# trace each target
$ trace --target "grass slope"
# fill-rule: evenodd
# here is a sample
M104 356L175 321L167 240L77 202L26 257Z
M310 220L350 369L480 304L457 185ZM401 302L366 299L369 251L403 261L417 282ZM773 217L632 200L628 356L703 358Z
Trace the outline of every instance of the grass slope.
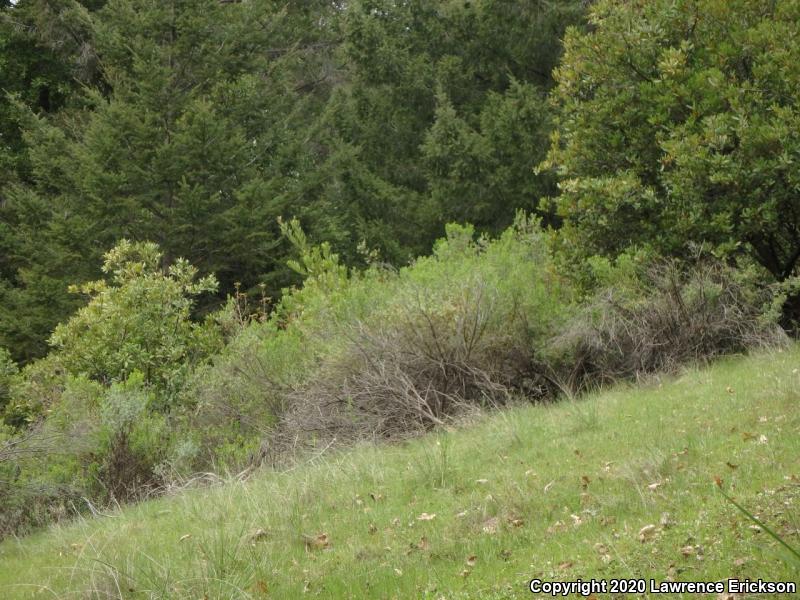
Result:
M286 473L267 472L247 482L194 491L129 507L108 517L78 522L0 545L0 597L7 598L331 598L531 598L525 583L532 577L563 580L594 577L652 577L658 580L722 580L731 576L798 581L798 566L765 532L759 532L715 490L714 476L722 477L724 488L797 547L800 497L800 348L789 351L722 362L708 370L692 371L674 381L637 388L618 388L581 401L514 409L487 417L467 428L388 447L369 446L327 456Z

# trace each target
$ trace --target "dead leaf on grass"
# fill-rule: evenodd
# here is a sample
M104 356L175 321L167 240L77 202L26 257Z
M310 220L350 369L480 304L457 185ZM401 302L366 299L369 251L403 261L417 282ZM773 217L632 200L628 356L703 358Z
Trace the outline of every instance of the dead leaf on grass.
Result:
M499 519L496 517L490 517L483 523L482 532L489 534L493 534L497 533L499 525Z
M638 535L639 539L643 543L652 539L655 535L657 531L657 527L653 524L649 524L641 528Z
M302 538L307 549L314 550L326 549L326 548L330 547L330 539L326 532L315 535L303 535Z
M430 514L425 512L422 512L417 518L418 521L430 521L434 519L435 519L436 515L435 513Z

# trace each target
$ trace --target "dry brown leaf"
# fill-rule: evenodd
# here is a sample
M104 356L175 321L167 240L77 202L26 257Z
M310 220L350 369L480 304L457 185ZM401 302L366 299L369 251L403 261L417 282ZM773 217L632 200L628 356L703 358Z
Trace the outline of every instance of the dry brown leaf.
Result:
M483 484L487 484L489 480L487 479L483 479L484 478L480 479L477 479L476 478L475 483L483 485Z
M469 576L471 572L469 569L465 569L461 571L460 576L463 578L465 578Z
M182 542L191 538L192 536L192 534L188 533L183 535L179 538L179 542Z
M657 531L657 527L653 524L649 524L641 528L638 535L640 541L644 542L648 541L654 537Z
M253 542L259 541L265 539L269 534L265 529L259 528L248 536L248 541Z
M468 557L467 558L465 562L466 562L467 566L472 567L474 567L477 561L477 557L476 555L472 555Z
M581 481L582 489L586 490L591 481L589 477L586 475L582 475L581 477Z
M435 513L430 514L425 512L422 512L417 518L417 520L422 521L430 521L434 519L435 519L436 515Z
M330 541L329 536L325 533L321 533L313 536L309 535L303 535L302 537L307 549L314 550L318 550L328 548L330 545Z
M253 591L257 594L264 595L264 596L268 594L268 587L266 583L262 580L257 580L253 585Z
M594 544L594 548L597 553L602 555L605 554L609 554L610 550L609 549L605 544L598 542Z
M723 482L722 478L718 475L714 475L713 479L716 486L720 488L722 487Z
M574 561L564 561L558 565L558 569L564 571L569 569L574 565Z
M493 534L497 533L499 525L499 519L496 517L490 517L483 523L482 532L489 534Z
M509 518L508 522L513 526L518 528L524 526L524 520L519 518Z
M688 557L695 554L695 547L691 545L688 545L683 547L679 550L684 557Z

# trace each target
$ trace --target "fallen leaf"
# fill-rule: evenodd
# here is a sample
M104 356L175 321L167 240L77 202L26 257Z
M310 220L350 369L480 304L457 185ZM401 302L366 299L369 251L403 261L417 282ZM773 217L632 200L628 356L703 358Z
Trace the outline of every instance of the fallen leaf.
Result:
M253 590L257 593L265 596L268 592L268 587L266 583L262 580L257 580L253 586Z
M477 561L477 557L476 555L472 555L468 557L467 558L465 562L466 562L467 566L472 567L474 567Z
M394 571L397 576L402 576L403 572L402 570L398 568L394 568Z
M564 571L569 569L574 565L574 561L564 561L558 565L558 569Z
M513 526L518 528L523 526L524 524L524 520L519 518L510 518L508 522Z
M769 442L767 436L763 435L763 434L759 436L758 441L759 444L766 444Z
M482 531L488 534L493 534L497 533L498 528L499 524L499 519L496 517L491 517L486 520L483 524Z
M192 537L192 534L184 534L179 538L179 542L182 542Z
M731 469L734 470L738 468L738 465L730 462L726 462L725 464Z
M570 516L573 521L573 526L577 527L583 524L583 520L580 516L575 514L571 514Z
M417 520L422 521L429 521L433 520L436 516L436 514L435 513L431 514L424 512L417 517Z
M303 535L302 537L305 544L308 549L315 550L324 549L329 547L330 543L329 536L325 533L321 533L314 536L308 535Z
M269 535L267 531L261 528L260 528L255 531L249 535L247 539L251 542L255 542L261 540L265 538Z
M469 576L471 572L469 569L465 569L461 571L460 576L463 578L465 578Z
M489 480L487 479L477 479L476 478L475 483L480 484L487 484Z
M679 550L684 557L688 557L694 554L695 554L695 547L691 545L688 545L683 547Z
M729 394L733 394L734 393L734 389L732 387L728 386L727 385L726 390Z
M456 517L459 518L464 518L468 513L468 511L466 510L456 514Z
M586 490L591 481L589 477L585 475L584 475L582 476L581 477L582 487L585 491Z
M714 475L713 479L716 486L720 488L722 487L723 481L720 476L716 475Z
M657 531L657 527L653 524L649 524L641 528L638 535L640 541L645 542L653 538L653 537Z
M652 483L647 486L650 491L656 491L659 487L663 486L661 482L656 482Z

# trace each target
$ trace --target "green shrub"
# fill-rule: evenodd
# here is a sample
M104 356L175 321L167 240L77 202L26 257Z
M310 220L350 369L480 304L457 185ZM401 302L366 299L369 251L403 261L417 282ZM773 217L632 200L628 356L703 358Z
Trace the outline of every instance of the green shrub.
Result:
M106 384L125 380L135 369L143 373L145 382L165 392L172 392L191 366L220 347L221 341L215 327L196 324L191 319L192 299L202 293L216 289L216 281L212 275L195 281L197 270L182 258L164 270L160 266L163 257L154 243L134 243L124 240L105 255L103 270L112 281L96 281L71 289L87 294L90 299L88 305L81 309L66 323L57 326L50 340L66 371L75 374L85 373L90 378Z
M538 223L521 216L515 226L496 240L476 238L472 227L448 225L446 238L437 243L433 256L422 258L395 274L370 273L351 279L348 287L338 289L335 303L312 302L317 316L297 322L313 348L324 349L316 357L316 368L290 396L290 408L269 442L275 450L302 438L315 444L324 439L355 440L372 437L403 437L430 428L474 407L503 405L514 393L544 394L543 382L533 362L535 350L559 330L570 311L571 291L567 284L554 273Z

